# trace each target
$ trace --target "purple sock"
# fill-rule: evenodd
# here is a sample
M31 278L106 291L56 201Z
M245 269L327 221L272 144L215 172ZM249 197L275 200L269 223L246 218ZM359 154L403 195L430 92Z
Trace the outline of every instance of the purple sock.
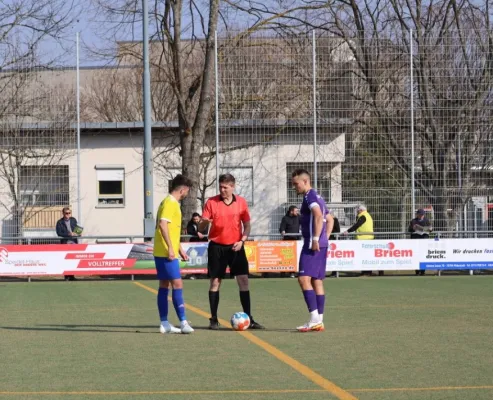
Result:
M318 312L319 314L323 314L324 312L325 299L325 295L316 295L316 297Z
M309 311L310 312L317 310L317 299L314 290L303 290L303 295Z

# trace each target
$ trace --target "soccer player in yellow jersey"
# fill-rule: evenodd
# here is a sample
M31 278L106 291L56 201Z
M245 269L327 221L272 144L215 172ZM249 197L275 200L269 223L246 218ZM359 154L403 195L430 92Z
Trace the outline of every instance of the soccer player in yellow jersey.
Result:
M157 303L161 322L160 333L181 333L188 334L194 331L186 319L183 295L183 283L181 277L178 255L187 261L188 257L180 243L182 215L179 202L187 196L192 185L190 180L182 175L177 175L171 182L170 194L163 200L158 208L154 241L154 256L159 284ZM172 291L172 299L175 310L180 321L180 329L174 326L168 322L168 294L171 285Z

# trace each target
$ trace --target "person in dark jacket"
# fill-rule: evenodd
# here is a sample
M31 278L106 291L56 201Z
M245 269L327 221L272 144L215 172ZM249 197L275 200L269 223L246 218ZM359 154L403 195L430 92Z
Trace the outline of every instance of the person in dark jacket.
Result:
M190 242L206 242L208 241L206 232L200 232L198 227L201 220L201 216L197 213L193 213L192 216L191 220L188 222L187 227L187 234L191 236L190 238Z
M334 233L339 233L341 232L340 228L340 224L338 219L331 210L330 214L333 216L334 223L331 235L329 237L329 241L337 240L336 234L335 236ZM337 277L337 271L332 271L330 275L330 277Z
M300 240L300 235L299 237L300 230L299 211L298 207L291 205L286 214L282 219L279 230L282 236L282 240Z
M430 221L425 217L425 209L418 209L416 213L416 217L411 220L408 230L411 234L411 239L429 239L429 234L432 230L432 226ZM425 270L415 270L416 275L425 275Z
M334 221L334 223L331 235L329 236L329 240L337 240L336 235L335 237L334 233L339 233L341 232L340 228L340 224L338 219L332 212L330 213L333 217Z
M69 207L65 207L62 209L63 217L57 221L56 228L56 233L61 239L61 244L77 244L78 242L77 235L74 231L77 225L77 221L72 215L71 211ZM65 280L76 280L73 275L65 275Z

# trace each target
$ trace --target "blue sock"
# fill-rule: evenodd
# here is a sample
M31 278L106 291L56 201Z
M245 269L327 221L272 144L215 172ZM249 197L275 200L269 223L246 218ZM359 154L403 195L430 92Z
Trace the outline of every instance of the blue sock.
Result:
M165 288L159 288L157 298L157 303L160 319L160 321L167 321L168 319L168 297L169 289Z
M185 321L186 319L185 310L185 306L183 296L183 289L173 289L172 294L172 298L174 307L178 317L180 321Z

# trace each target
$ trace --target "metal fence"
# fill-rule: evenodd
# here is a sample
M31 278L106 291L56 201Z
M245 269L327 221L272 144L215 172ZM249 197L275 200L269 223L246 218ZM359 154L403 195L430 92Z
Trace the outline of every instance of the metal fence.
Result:
M108 236L95 236L85 235L77 238L79 243L90 244L129 243L137 243L150 242L148 238L141 234L132 234L128 235ZM15 244L20 245L49 244L60 244L61 238L56 236L37 236L20 238L16 236L4 236L0 238L0 244L7 245ZM463 231L431 232L429 240L452 239L487 238L493 237L493 232ZM390 240L409 239L411 233L398 231L399 232L361 232L357 234L369 234L374 235L374 239ZM251 234L248 239L250 241L262 241L283 240L283 237L279 234ZM334 240L355 240L357 233L349 233L347 234L334 234ZM189 242L192 236L188 235L181 235L182 242ZM286 234L285 237L294 236L300 236L293 234Z
M77 132L75 127L76 115L76 74L73 68L58 70L50 63L40 66L40 57L33 53L31 57L16 59L16 54L7 53L0 56L0 138L0 235L22 237L28 230L53 229L60 216L61 207L72 205L76 201L78 184L76 173L76 160Z
M254 233L265 233L270 239L277 236L280 221L288 206L301 202L289 185L291 170L304 167L313 174L315 187L325 198L345 229L354 223L356 206L364 203L375 220L375 232L404 232L416 208L424 208L437 231L487 232L493 230L493 82L490 32L472 29L459 31L451 28L446 33L403 31L328 32L316 31L306 35L277 34L221 37L217 43L217 65L216 88L218 112L211 117L211 141L206 142L204 165L211 170L204 172L202 185L213 195L216 153L219 173L229 171L238 179L238 192L246 197L255 216ZM3 89L2 106L7 111L0 115L0 216L3 236L19 236L32 227L52 229L62 205L74 205L87 199L76 198L79 185L75 154L76 146L76 76L73 68L43 72L33 63L0 73ZM154 110L154 117L168 122L177 117L169 105L173 103L172 94L162 90L154 105L163 110L162 117ZM96 102L85 96L81 112L89 122L96 114L89 112ZM132 77L133 87L139 87L139 75L127 63L120 77ZM108 113L106 120L121 121L126 119L116 104ZM177 158L166 151L162 159L175 162L163 167L176 174ZM101 81L93 80L97 84L89 89L84 80L80 83L86 96L96 93ZM218 142L213 139L214 123L218 129ZM118 80L118 71L111 70L112 79ZM131 101L137 110L138 98ZM175 149L177 140L174 136L171 141Z
M424 208L437 229L486 231L493 229L493 167L493 105L490 33L478 31L452 31L426 37L409 30L402 34L393 32L356 32L353 36L333 35L317 32L307 36L230 38L219 41L219 76L217 81L220 103L218 116L220 165L240 176L245 195L260 198L266 189L278 193L270 194L269 201L281 206L272 211L280 219L287 206L299 203L289 185L291 170L300 167L308 169L314 175L314 184L346 226L354 222L354 209L347 205L364 203L374 218L376 232L405 230L416 209ZM240 137L239 127L250 134Z

